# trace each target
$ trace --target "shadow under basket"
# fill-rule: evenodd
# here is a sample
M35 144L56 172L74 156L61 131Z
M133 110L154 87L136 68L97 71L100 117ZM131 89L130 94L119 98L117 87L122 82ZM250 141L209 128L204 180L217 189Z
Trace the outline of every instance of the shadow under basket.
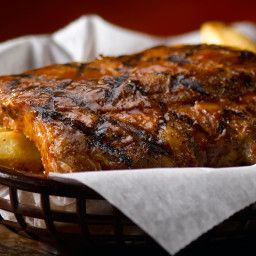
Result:
M163 255L167 255L156 243L128 218L93 190L81 184L69 184L59 181L55 181L42 176L10 170L0 166L0 185L6 187L8 196L4 198L0 198L0 210L13 214L14 218L9 220L0 215L0 223L4 225L12 231L27 237L54 245L67 251L73 251L72 255L77 255L79 248L83 248L83 252L88 248L124 247L131 246L135 248L141 247L160 250ZM226 247L230 245L233 248L240 243L244 246L250 241L255 244L256 238L256 205L251 205L214 228L202 236L178 254L183 255L191 255L192 252L200 252L209 253L205 248L211 248L211 252L220 245ZM51 206L51 198L56 197L69 198L73 200L74 208L71 210L66 210L55 208ZM21 202L19 195L21 191L28 193L37 194L38 198L36 206L28 203ZM28 218L37 220L42 224L38 226L32 225L28 222ZM226 249L230 252L230 248Z

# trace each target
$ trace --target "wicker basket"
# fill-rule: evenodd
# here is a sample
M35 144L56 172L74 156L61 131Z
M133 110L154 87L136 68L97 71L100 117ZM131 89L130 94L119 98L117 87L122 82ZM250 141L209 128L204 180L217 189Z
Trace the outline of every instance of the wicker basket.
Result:
M0 222L13 231L22 235L58 246L66 251L70 251L74 252L78 248L90 248L112 246L141 246L147 248L161 250L151 239L130 220L107 202L101 196L91 189L83 185L73 184L68 184L48 179L44 177L15 171L0 167L0 185L8 187L9 199L0 198L0 209L13 213L15 217L15 221L9 221L0 216ZM202 251L202 248L212 248L212 246L221 243L227 245L240 242L256 241L256 207L253 205L236 214L203 236L179 254L186 255L196 250ZM76 206L74 212L56 210L51 207L51 196L74 198ZM20 203L18 190L39 194L40 202L39 206L35 207L28 204ZM103 201L111 207L111 214L99 213L95 214L88 211L88 202L96 204ZM45 224L44 228L35 227L26 222L27 217L43 220ZM162 249L161 253L166 254Z

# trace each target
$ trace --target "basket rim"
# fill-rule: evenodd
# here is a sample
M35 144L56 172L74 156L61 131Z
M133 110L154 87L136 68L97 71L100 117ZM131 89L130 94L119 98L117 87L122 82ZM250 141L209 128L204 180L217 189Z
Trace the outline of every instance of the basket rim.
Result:
M38 193L43 193L51 195L70 197L75 197L84 195L93 197L98 198L103 198L99 194L92 189L81 183L77 182L68 183L60 180L55 180L39 174L35 174L17 170L8 168L0 165L0 184L9 187L13 187L17 189Z

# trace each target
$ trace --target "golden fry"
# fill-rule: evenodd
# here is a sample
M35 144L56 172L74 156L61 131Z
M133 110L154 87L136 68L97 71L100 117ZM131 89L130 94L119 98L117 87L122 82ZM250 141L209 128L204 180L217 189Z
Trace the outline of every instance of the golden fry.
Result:
M202 25L200 30L202 43L222 45L234 47L245 50L248 50L256 53L256 43L251 40L250 38L238 31L232 27L225 24L221 22L207 22Z
M34 144L26 138L23 134L13 131L5 131L1 127L0 138L0 164L13 168L24 170L37 171L42 170L42 165L40 157L40 154Z

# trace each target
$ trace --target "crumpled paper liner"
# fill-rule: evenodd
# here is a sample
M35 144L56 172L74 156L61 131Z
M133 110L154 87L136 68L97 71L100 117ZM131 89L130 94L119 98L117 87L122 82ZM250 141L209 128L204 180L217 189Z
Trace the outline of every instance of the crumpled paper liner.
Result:
M64 182L70 182L70 179L83 183L95 190L130 218L164 248L172 254L177 252L204 233L233 214L256 201L256 166L244 167L215 169L205 168L170 168L79 173L69 174L51 174L49 178L60 179ZM200 37L198 31L174 37L160 38L124 29L111 24L96 16L84 16L51 35L27 36L5 42L0 44L0 74L8 74L19 73L25 70L39 67L53 63L62 63L72 61L86 61L94 58L100 54L107 55L114 55L127 54L142 50L146 48L161 44L193 44L200 43ZM51 208L71 211L74 206L72 199L55 197L51 199ZM233 25L256 41L256 26L250 23L242 22ZM19 199L21 203L29 203L39 207L39 200L38 195L27 192L19 192ZM39 227L44 227L43 221L26 218L27 223ZM91 211L108 211L108 206L98 206L91 204ZM0 197L8 198L8 192L3 186L0 190ZM0 211L3 217L10 220L14 220L10 213Z

